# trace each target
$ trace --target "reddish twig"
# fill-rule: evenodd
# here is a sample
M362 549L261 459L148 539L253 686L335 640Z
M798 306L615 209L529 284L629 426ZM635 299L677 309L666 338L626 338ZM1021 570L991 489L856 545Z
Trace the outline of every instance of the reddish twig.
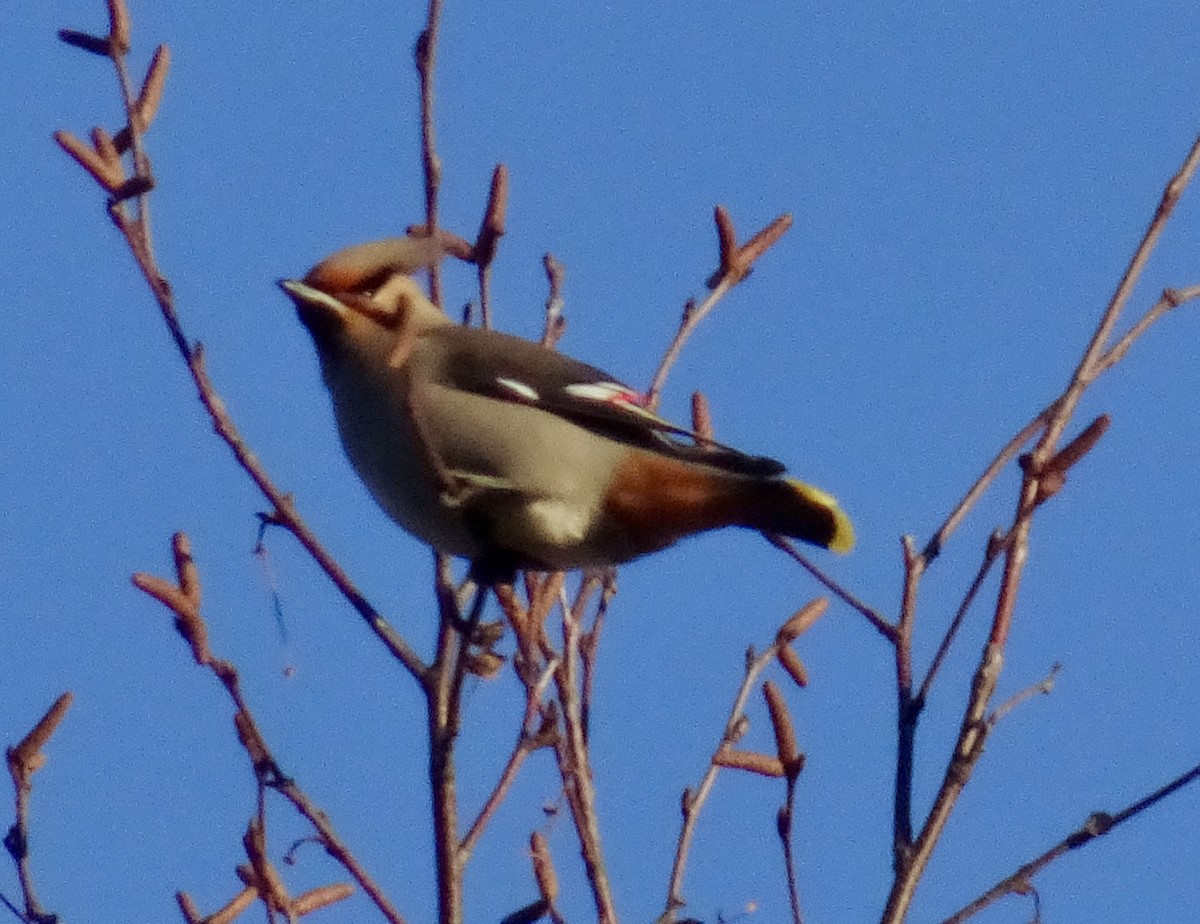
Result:
M436 149L436 135L434 113L435 92L434 83L438 34L440 25L441 0L429 0L426 26L417 39L414 54L420 85L420 117L425 194L425 222L427 233L433 235L438 233L438 198L442 174L442 164ZM443 308L440 267L435 263L429 268L431 301Z
M719 268L708 281L710 292L700 304L688 302L683 313L676 335L668 346L646 393L647 406L652 409L657 408L666 379L687 341L700 323L732 288L745 279L756 260L785 233L792 224L791 214L781 215L751 238L745 245L738 246L732 221L724 207L717 206L714 213L719 243Z
M867 604L842 585L827 575L801 552L790 539L779 535L763 534L767 541L784 552L812 575L836 597L865 617L868 621L883 637L894 643L896 636L896 627L887 620L879 611Z
M42 717L19 743L6 749L7 764L14 791L14 821L3 840L4 845L16 867L22 895L23 911L6 897L0 896L5 904L20 920L35 924L57 924L58 916L43 909L34 886L29 856L29 805L32 792L32 776L48 761L43 749L65 716L73 701L73 694L69 691L61 694Z
M771 712L776 730L777 754L770 756L735 750L735 746L745 733L748 726L745 710L757 679L773 660L824 612L828 605L828 599L817 597L782 625L771 645L762 652L747 651L743 678L736 694L720 739L698 786L684 791L681 801L683 822L677 843L664 910L658 921L667 924L676 921L676 913L687 904L682 893L687 864L700 814L712 791L721 767L734 767L777 777L788 777L790 767L797 775L803 762L792 734L779 725L791 726ZM774 762L768 772L769 762ZM755 758L766 758L765 762Z
M486 211L472 249L472 259L476 266L480 297L481 323L484 328L492 328L490 289L491 269L500 238L505 232L505 221L508 197L507 170L502 163L494 168Z
M604 858L596 805L596 797L582 707L581 682L579 675L580 648L587 597L581 592L573 605L567 598L565 588L560 586L563 644L561 659L555 674L556 689L562 710L563 733L557 738L555 750L567 800L581 845L581 850L599 921L603 924L614 924L617 920L615 904Z
M1049 695L1053 690L1058 675L1062 668L1061 664L1056 662L1042 680L1023 689L1014 694L1002 703L987 717L986 721L989 727L994 727L998 722L1024 702L1038 695Z
M210 670L225 689L234 707L238 738L249 757L258 787L257 840L263 830L263 797L267 787L276 790L314 827L324 848L355 880L388 921L401 924L405 921L387 897L338 836L328 817L289 776L282 772L255 720L243 693L238 672L233 663L216 657L209 646L207 627L201 613L201 583L186 534L176 533L172 541L175 570L175 582L144 573L133 574L134 585L160 602L174 614L176 628L187 643L197 664ZM276 889L271 892L278 898L281 893ZM263 892L260 874L259 891Z
M549 286L549 291L545 307L545 319L542 337L540 341L543 346L553 349L565 331L566 321L563 315L563 301L562 291L565 274L565 266L550 253L546 253L542 259Z
M124 61L123 42L106 42L117 71L128 123L112 144L118 149L124 144L132 151L134 176L124 184L136 187L137 210L131 215L125 205L125 196L115 192L108 204L108 214L125 241L156 302L176 348L187 365L200 400L216 432L234 454L236 460L273 508L267 520L290 531L394 656L419 680L426 666L410 646L370 604L301 518L291 497L276 486L240 434L206 372L202 347L193 344L185 334L176 307L171 286L155 261L150 228L149 190L154 186L142 137L161 100L169 58L163 45L159 47L139 94L134 94ZM69 134L60 132L55 138L82 164L78 149L73 150ZM105 156L108 146L98 138L96 158L111 165L111 153ZM107 191L113 192L101 177L95 177ZM111 17L115 23L128 14Z
M559 665L556 660L549 663L542 675L535 684L527 686L525 711L516 743L494 788L458 848L463 859L469 857L487 825L492 819L508 793L526 757L538 749L553 744L556 731L552 712L548 714L542 699Z
M1107 834L1120 825L1182 788L1200 779L1200 765L1196 765L1162 787L1114 814L1096 812L1089 816L1082 826L1062 839L1059 843L1019 868L962 909L944 920L941 924L960 924L1007 894L1027 891L1033 877L1051 863L1072 850L1082 847Z
M979 761L990 727L985 717L1004 663L1004 652L1028 555L1028 542L1034 511L1047 494L1041 483L1048 470L1056 477L1063 470L1052 465L1056 458L1061 462L1058 445L1085 390L1127 350L1130 342L1123 337L1114 348L1109 345L1115 326L1175 206L1200 163L1200 139L1196 140L1176 175L1169 182L1151 220L1063 393L1034 421L1042 433L1023 467L1022 483L1004 551L1004 570L997 596L990 635L973 678L953 752L938 791L919 835L909 843L899 811L896 820L896 875L882 920L886 924L897 924L905 917L920 879L961 792ZM912 554L910 546L906 550L906 587L900 623L901 629L897 661L901 728L910 717L904 714L911 706L911 676L906 684L902 664L908 656L910 637L906 630L915 614L916 584L928 559ZM905 767L897 758L897 805L910 798L911 776L903 780ZM1146 314L1160 316L1168 309L1152 310ZM1147 330L1150 324L1137 323L1134 329Z

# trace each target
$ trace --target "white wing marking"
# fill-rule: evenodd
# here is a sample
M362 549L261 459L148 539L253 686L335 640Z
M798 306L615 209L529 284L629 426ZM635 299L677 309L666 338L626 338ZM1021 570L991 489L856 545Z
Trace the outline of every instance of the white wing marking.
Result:
M540 394L531 386L518 380L508 378L498 377L495 382L514 393L520 397L531 402L536 402L540 400Z

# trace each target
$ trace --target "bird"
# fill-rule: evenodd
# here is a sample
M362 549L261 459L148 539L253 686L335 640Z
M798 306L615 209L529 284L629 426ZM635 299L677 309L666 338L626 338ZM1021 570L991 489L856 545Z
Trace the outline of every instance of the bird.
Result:
M500 331L459 325L429 300L413 275L442 257L435 241L411 236L378 240L345 248L320 261L301 278L278 280L314 343L346 456L380 507L396 524L442 553L467 558L480 573L504 576L519 570L554 571L615 566L665 548L692 534L733 526L788 536L843 554L856 542L852 523L831 494L787 476L784 464L708 440L653 413L642 394L597 368L536 343Z

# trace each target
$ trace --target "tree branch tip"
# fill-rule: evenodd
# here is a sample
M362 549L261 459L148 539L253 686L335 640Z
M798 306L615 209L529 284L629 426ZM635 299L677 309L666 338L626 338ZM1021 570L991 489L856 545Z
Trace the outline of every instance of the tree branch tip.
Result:
M492 176L486 217L489 227L497 236L505 234L505 224L508 199L508 171L506 165L499 162L494 168Z
M200 924L202 917L198 907L188 893L180 891L175 894L176 901L187 924Z
M796 611L780 628L777 632L777 643L789 643L810 629L821 616L827 611L830 601L828 597L822 596L815 598Z
M707 399L701 391L693 391L691 398L691 407L692 429L699 438L699 444L711 442L713 438L713 427L711 413Z
M471 247L471 261L482 270L491 265L497 249L499 238L505 234L505 227L508 196L507 170L503 164L498 164L493 171L487 204L475 242Z
M794 220L791 213L783 213L751 238L746 244L739 248L739 257L745 260L748 266L752 264L780 239L791 227Z
M291 902L290 911L296 917L301 917L349 898L354 894L354 889L351 884L343 882L330 884L312 889L299 895Z
M60 29L57 34L60 40L73 47L104 57L113 58L113 51L108 38L96 36L81 31L69 29Z
M718 239L718 268L704 281L708 290L715 290L724 280L737 274L735 266L739 251L736 238L736 231L731 217L727 209L721 205L716 205L713 214ZM684 320L688 318L693 308L685 305Z
M1099 440L1107 431L1111 423L1111 417L1106 412L1096 417L1084 430L1046 463L1045 472L1060 472L1064 475L1087 454L1091 451Z
M163 95L170 64L170 49L166 44L161 44L156 48L140 91L135 107L140 130L145 131L150 127L158 111Z
M156 184L153 176L143 175L136 175L125 181L112 191L112 202L116 204L141 195L148 193L154 189Z
M785 671L797 686L801 688L807 687L809 683L809 677L806 667L797 653L788 644L783 644L778 648L777 659Z
M120 154L113 140L106 130L96 125L91 132L93 146L96 152L114 172L124 178L123 168L120 162Z
M713 216L718 236L719 252L723 266L737 249L736 238L736 230L729 212L723 205L718 204L714 208Z
M201 590L198 570L193 557L189 539L184 532L176 532L172 539L172 548L178 584L179 588L192 607L198 610L201 600Z
M501 919L500 924L533 924L546 916L550 911L550 906L545 899L540 898L534 902L519 909Z
M109 40L114 56L127 54L131 46L131 24L128 9L124 0L107 0L110 25L109 34Z
M179 609L186 607L186 601L180 589L175 585L166 580L155 575L144 572L135 572L131 577L131 581L136 588L157 600L173 612L178 613Z
M558 894L558 882L547 840L544 834L539 831L533 831L530 837L530 854L532 858L535 877L541 897L552 907Z
M768 708L776 742L777 754L780 763L791 777L791 770L800 759L801 755L797 742L794 727L783 694L772 681L766 681L762 688Z
M713 764L720 767L741 770L770 778L784 778L788 775L784 764L778 757L758 752L730 748L721 748L714 756Z
M47 761L42 750L59 726L73 702L74 696L71 691L64 691L54 702L33 727L16 746L8 750L9 765L18 769L22 778L27 779Z
M53 135L55 142L90 175L107 192L114 196L126 182L124 171L118 160L115 164L100 151L90 146L68 130L59 129Z

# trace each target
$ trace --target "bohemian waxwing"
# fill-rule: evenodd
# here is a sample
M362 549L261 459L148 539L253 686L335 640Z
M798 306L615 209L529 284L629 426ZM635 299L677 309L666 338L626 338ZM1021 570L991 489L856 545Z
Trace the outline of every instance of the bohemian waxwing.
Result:
M346 454L378 503L401 527L443 552L470 558L477 567L504 574L515 568L564 569L613 565L664 548L690 534L731 525L790 536L843 553L854 545L853 527L832 496L783 475L783 464L703 441L649 412L638 393L595 368L528 341L495 331L458 326L426 298L410 274L441 256L419 239L396 238L350 247L318 263L303 279L279 282L314 340Z

